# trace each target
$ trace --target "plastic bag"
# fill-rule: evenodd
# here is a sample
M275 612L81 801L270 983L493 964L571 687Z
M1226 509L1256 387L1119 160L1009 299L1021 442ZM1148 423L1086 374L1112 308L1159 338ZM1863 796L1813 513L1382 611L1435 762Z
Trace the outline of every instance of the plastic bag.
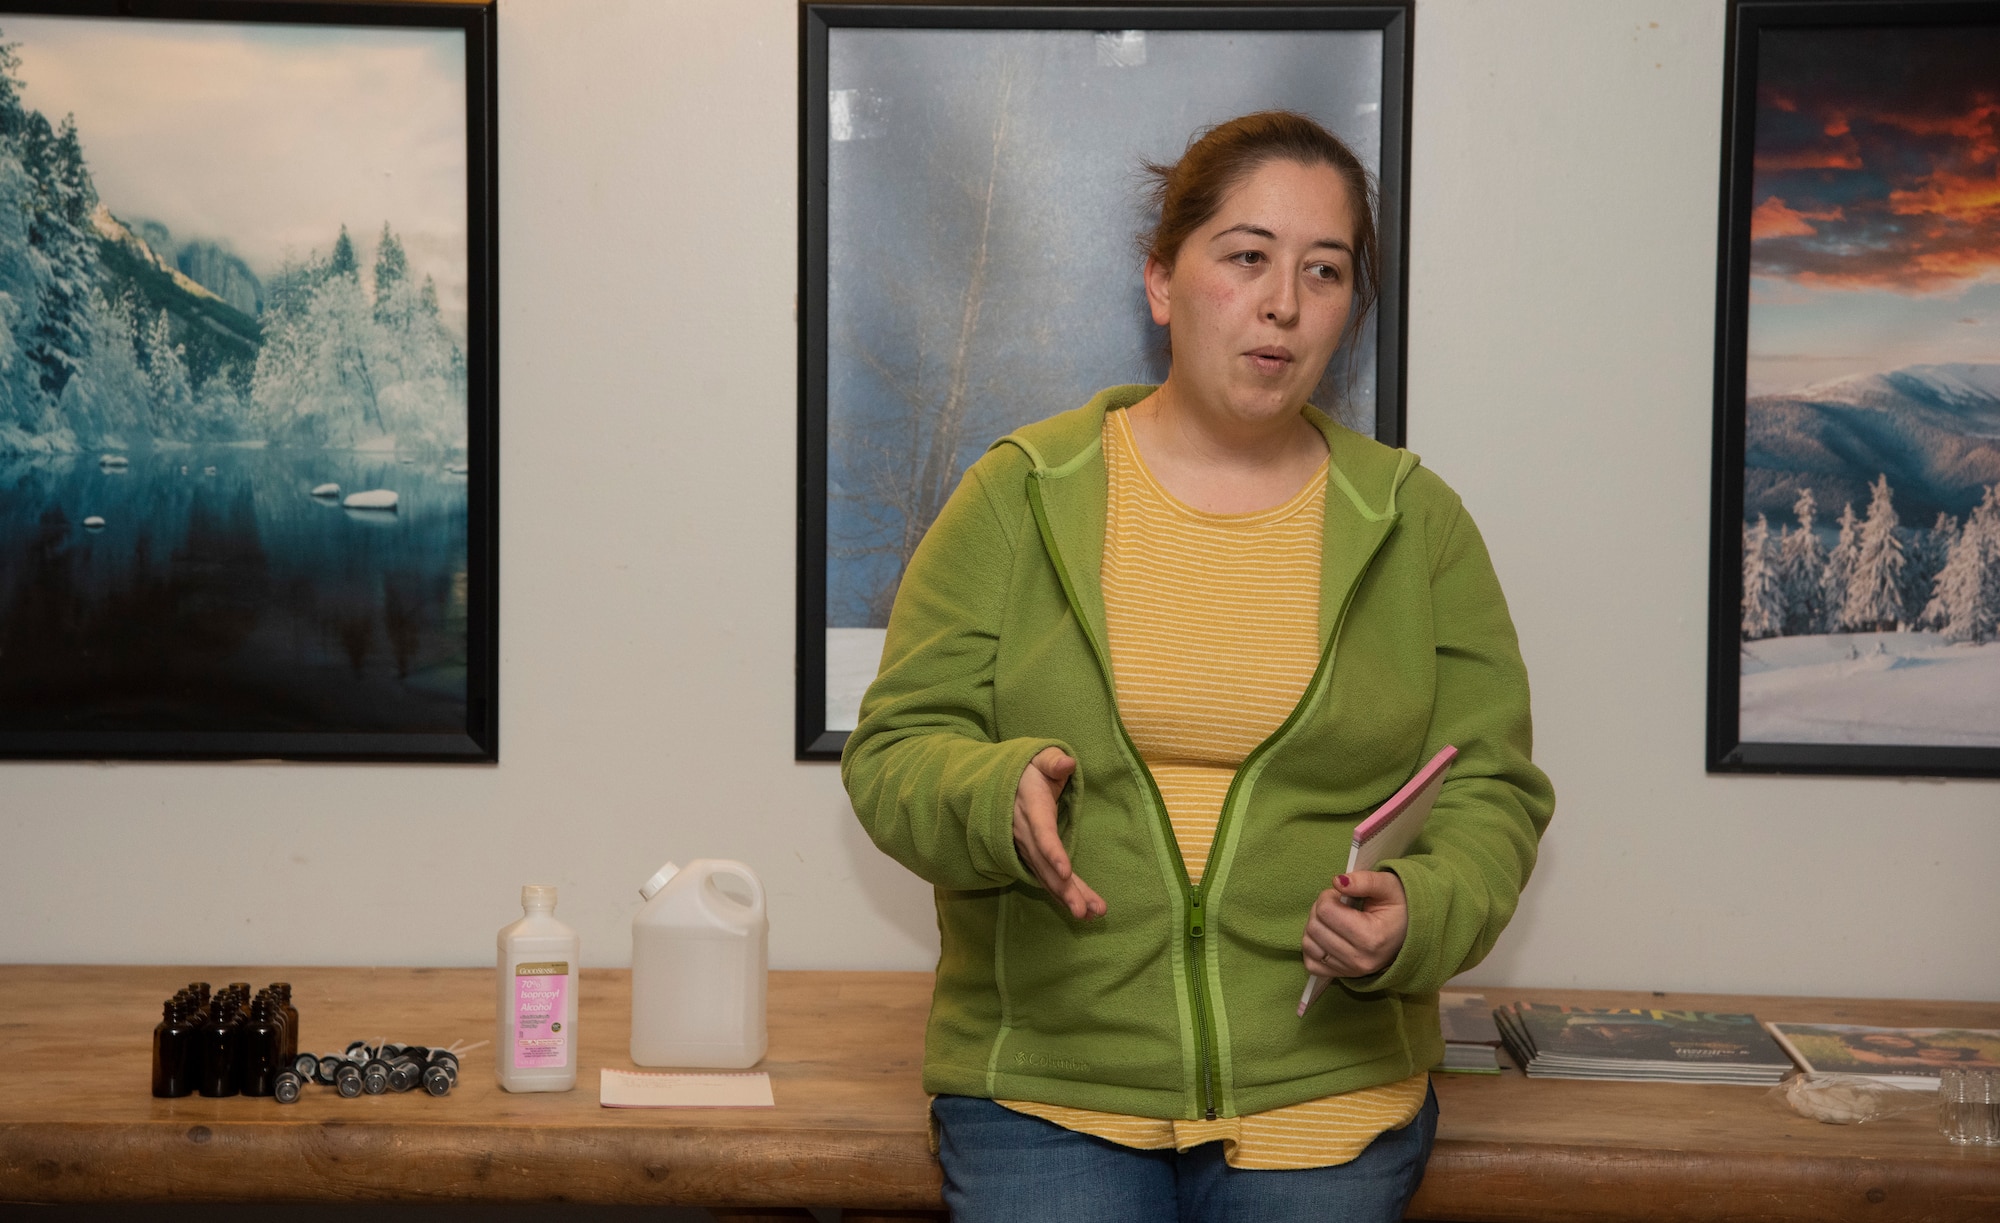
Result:
M1936 1101L1933 1093L1886 1085L1863 1075L1801 1072L1791 1075L1771 1091L1801 1116L1829 1124L1857 1124L1912 1112L1935 1110Z

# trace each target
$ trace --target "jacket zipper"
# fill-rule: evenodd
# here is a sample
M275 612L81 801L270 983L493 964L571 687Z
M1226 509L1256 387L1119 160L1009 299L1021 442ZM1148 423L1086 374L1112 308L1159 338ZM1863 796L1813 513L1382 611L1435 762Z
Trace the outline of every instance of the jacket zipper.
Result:
M1204 970L1208 882L1211 876L1206 870L1201 885L1193 884L1158 786L1118 715L1114 690L1111 699L1114 721L1130 760L1144 779L1182 885L1188 919L1186 969L1195 1018L1198 1060L1201 1066L1201 1103L1205 1120L1217 1120L1214 1081L1217 1071L1208 995ZM1265 753L1291 731L1314 698L1327 673L1349 607L1360 582L1358 577L1347 591L1313 677L1300 701L1277 729L1246 756L1227 789L1211 846L1220 847L1232 817L1241 779ZM1049 527L1039 485L1039 475L1030 479L1030 503L1038 528L1072 610L1106 673L1107 682L1113 684L1109 660L1076 599L1071 579ZM1375 543L1359 572L1365 574L1388 537L1386 531Z
M1203 1102L1207 1121L1217 1118L1212 1081L1219 1069L1210 1047L1220 1042L1212 1037L1202 941L1205 937L1208 885L1213 873L1205 870L1202 883L1193 886L1168 820L1167 830L1188 896L1189 974L1195 1002L1198 1052L1202 1062ZM1298 722L1304 709L1312 703L1332 656L1337 629L1325 649L1303 696L1279 728L1253 749L1238 768L1227 789L1211 845L1214 849L1224 845L1223 836L1232 818L1240 780L1271 745L1281 740ZM1155 787L1154 793L1161 819L1167 821L1164 805Z
M1113 702L1114 717L1129 758L1146 782L1156 816L1161 823L1185 897L1187 918L1185 968L1194 1013L1198 1063L1201 1068L1200 1100L1205 1120L1217 1119L1214 1085L1215 1060L1213 1056L1209 1003L1205 982L1203 946L1206 925L1205 888L1193 884L1156 782L1116 713L1115 698Z
M1201 940L1205 937L1205 895L1199 887L1189 889L1188 918L1189 949L1185 958L1191 983L1196 1018L1197 1052L1202 1069L1202 1101L1205 1119L1211 1121L1218 1119L1214 1098L1214 1063L1209 1034L1211 1028L1204 974L1205 959ZM1181 860L1177 844L1175 848L1176 859ZM1184 860L1181 872L1186 879Z

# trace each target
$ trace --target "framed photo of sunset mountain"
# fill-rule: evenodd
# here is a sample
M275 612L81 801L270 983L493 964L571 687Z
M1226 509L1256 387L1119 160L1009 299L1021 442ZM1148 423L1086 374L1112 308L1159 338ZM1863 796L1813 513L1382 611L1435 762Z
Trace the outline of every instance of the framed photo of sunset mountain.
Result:
M88 0L0 3L0 756L20 758L238 758L489 761L497 754L494 17L491 5Z
M2000 74L2000 4L1987 0L1891 4L1733 0L1729 20L1718 296L1707 767L1714 771L2000 776Z

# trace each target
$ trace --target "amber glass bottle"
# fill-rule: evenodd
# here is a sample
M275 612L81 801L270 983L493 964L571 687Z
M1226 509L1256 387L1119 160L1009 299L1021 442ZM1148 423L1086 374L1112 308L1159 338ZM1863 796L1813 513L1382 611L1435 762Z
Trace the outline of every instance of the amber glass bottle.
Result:
M212 998L198 1032L199 1064L197 1087L199 1094L205 1097L226 1097L238 1094L240 1087L240 1046L243 1020L233 991L225 990Z
M288 1062L296 1058L298 1051L298 1034L299 1012L292 1002L292 988L289 982L274 982L269 988L277 997L282 1013L285 1031L284 1059Z
M194 1089L194 1065L195 1031L187 1012L170 1000L163 1008L163 1017L153 1034L152 1092L155 1097L173 1098L189 1095Z
M271 1096L274 1092L276 1076L286 1066L282 1046L283 1035L282 1022L275 1013L275 999L265 996L257 999L252 1007L249 1020L241 1028L239 1038L241 1073L240 1090L246 1096Z

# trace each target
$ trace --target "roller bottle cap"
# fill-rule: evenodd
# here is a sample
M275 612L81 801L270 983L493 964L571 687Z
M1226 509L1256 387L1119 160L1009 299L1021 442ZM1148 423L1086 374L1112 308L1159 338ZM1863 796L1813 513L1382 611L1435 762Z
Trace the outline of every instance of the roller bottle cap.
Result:
M553 885L531 885L523 885L521 896L522 907L527 910L553 911L557 902L557 888Z
M363 1068L363 1085L365 1094L378 1095L387 1092L390 1086L391 1068L388 1063L376 1059L368 1062Z
M317 1055L307 1052L297 1054L291 1064L292 1071L304 1081L315 1081L318 1063Z
M299 1075L290 1069L279 1073L274 1083L273 1094L277 1101L282 1104L296 1103L302 1092L303 1082Z
M640 890L643 899L650 901L681 869L674 862L670 861L665 864L643 884Z
M423 1069L423 1065L405 1056L399 1058L392 1064L388 1081L390 1089L398 1093L407 1092L420 1085Z
M344 1062L337 1071L335 1077L335 1088L343 1098L356 1098L363 1094L365 1088L362 1074L359 1066L352 1062Z

